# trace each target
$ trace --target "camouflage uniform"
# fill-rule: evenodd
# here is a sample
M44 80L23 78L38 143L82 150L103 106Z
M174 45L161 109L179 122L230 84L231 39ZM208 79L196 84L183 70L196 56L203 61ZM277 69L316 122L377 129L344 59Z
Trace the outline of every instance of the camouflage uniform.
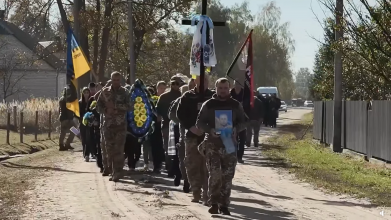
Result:
M205 141L205 153L206 165L209 173L208 186L208 194L209 198L208 203L211 204L218 204L223 207L228 207L230 203L230 198L232 185L232 181L234 177L237 160L236 153L227 154L224 146L219 137L218 139Z
M76 125L74 121L73 120L74 116L73 112L66 108L66 99L63 95L59 100L60 114L59 119L61 124L60 127L60 131L59 144L60 150L74 149L69 145L71 144L73 140L75 135L71 132L69 131L72 126L76 127ZM64 140L66 136L66 133L70 133L67 139L65 145L64 144Z
M201 194L201 190L202 188L204 202L206 202L208 197L207 190L208 192L208 179L206 167L205 163L205 159L198 150L198 146L202 141L204 137L203 136L199 137L191 137L185 136L185 154L184 165L185 163L187 177L194 197L193 202L199 202Z
M76 127L76 125L74 121L72 120L66 120L59 122L61 123L60 128L60 134L59 141L60 147L65 147L65 148L69 147L73 140L75 135L73 134L75 133L70 132L70 128L72 127ZM65 143L64 145L64 140L66 136L66 132L67 134L69 131L69 135Z
M101 148L102 160L104 169L103 174L105 176L106 176L112 173L112 166L111 168L112 161L110 156L107 151L106 145L105 144L105 140L104 136L103 129L100 129L101 137L101 145L100 143ZM100 123L101 121L100 127L103 128L103 124L104 118L102 113L100 116Z
M107 156L107 163L112 169L112 180L115 181L119 179L124 165L124 151L123 146L125 145L127 128L126 113L132 109L132 105L130 99L130 94L128 90L123 87L121 87L115 90L111 87L104 87L102 90L97 102L97 109L99 113L103 115L103 122L102 127L104 144L103 145L102 151L106 150ZM111 101L114 105L114 113L111 115L106 114L107 109L106 104Z
M208 186L208 194L209 198L208 202L211 206L209 213L214 214L218 213L218 208L224 214L230 214L228 208L232 185L232 181L234 177L237 160L236 147L237 143L233 143L230 145L224 146L222 138L228 138L230 137L220 136L215 137L211 135L211 132L216 132L212 129L216 128L216 110L222 110L231 111L232 117L231 121L233 129L232 131L234 135L244 130L246 126L244 111L242 105L232 98L222 99L215 95L203 104L197 119L196 126L204 131L206 134L204 142L199 147L199 151L201 154L205 154L206 165L209 173ZM233 142L236 137L232 136Z
M206 204L207 198L207 174L205 160L198 150L198 146L204 138L204 136L198 136L190 131L190 128L195 125L200 108L203 102L209 99L214 93L208 89L204 91L204 95L202 97L197 91L197 89L193 89L184 93L179 102L177 111L176 115L179 120L181 125L188 130L184 136L185 150L185 155L184 162L186 170L187 177L193 194L193 202L199 202L201 195L201 187L203 190L203 196L204 204ZM179 149L179 155L181 158L181 153Z

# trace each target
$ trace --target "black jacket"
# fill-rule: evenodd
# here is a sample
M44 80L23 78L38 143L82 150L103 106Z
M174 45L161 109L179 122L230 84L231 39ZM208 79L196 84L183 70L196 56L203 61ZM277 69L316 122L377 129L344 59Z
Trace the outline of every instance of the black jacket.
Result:
M86 112L87 113L89 110L89 105L88 100L85 100L83 96L79 101L79 109L80 117L78 118L80 123L82 123L83 118Z
M197 90L195 88L184 93L180 99L178 106L178 108L176 114L181 124L184 128L188 130L193 126L195 125L200 108L202 104L203 103L207 100L208 100L212 97L214 93L210 90L209 89L205 90L204 94L204 98L201 98L199 93L195 91Z
M259 120L263 118L264 118L265 114L265 108L264 104L260 99L255 96L254 99L254 106L251 110L251 112L249 118L251 120Z
M162 118L162 124L164 128L167 128L169 125L170 118L169 120L168 115L169 108L172 102L181 96L181 91L171 90L167 92L162 94L156 104L156 110L159 116L160 115Z

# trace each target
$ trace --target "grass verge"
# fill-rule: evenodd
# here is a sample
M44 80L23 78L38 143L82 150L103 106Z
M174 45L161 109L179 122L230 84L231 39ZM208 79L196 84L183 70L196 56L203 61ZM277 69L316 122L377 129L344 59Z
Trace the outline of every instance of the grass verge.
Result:
M28 198L26 191L33 190L34 184L34 180L37 178L42 178L53 170L54 164L62 160L66 160L66 156L70 152L59 152L56 148L47 150L19 158L15 158L0 162L0 212L1 214L0 219L20 219L27 204L25 204ZM54 142L52 142L53 147L58 145Z
M37 152L43 150L47 149L53 146L54 141L49 139L47 134L40 134L36 137L38 141L35 141L35 135L27 134L23 136L24 143L20 143L20 134L16 132L10 132L10 145L6 144L6 130L0 130L0 156L10 156L20 154L29 154ZM58 137L57 133L53 133L51 139L57 139Z
M359 198L368 198L374 205L385 206L391 206L391 170L382 166L369 163L362 159L359 159L350 155L333 153L329 148L317 143L312 140L312 133L311 126L302 141L300 139L305 129L311 122L312 118L312 114L306 114L301 121L295 124L281 126L281 135L268 139L268 144L263 150L263 154L268 157L275 160L281 160L289 170L295 174L300 179L311 183L317 187L320 187L332 193L344 193Z

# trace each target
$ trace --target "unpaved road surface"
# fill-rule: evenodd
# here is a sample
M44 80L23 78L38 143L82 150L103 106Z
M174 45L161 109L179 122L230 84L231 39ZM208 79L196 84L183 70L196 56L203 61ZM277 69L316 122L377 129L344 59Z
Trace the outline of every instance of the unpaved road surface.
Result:
M29 192L30 200L26 202L26 209L23 219L68 219L72 220L83 219L91 220L108 219L150 220L154 219L165 220L201 220L214 219L207 211L207 207L197 204L191 203L191 194L185 194L181 191L182 187L174 187L172 180L164 177L139 172L128 175L123 181L117 183L109 182L107 177L102 177L94 162L85 163L81 156L81 152L69 152L65 159L53 167L45 168L49 176L35 182L35 189ZM355 200L345 196L327 195L307 184L299 182L286 172L274 167L272 163L261 156L259 151L250 148L245 151L245 164L238 164L233 186L231 207L232 216L214 216L214 218L247 220L254 219L268 220L281 219L341 219L358 220L391 219L390 212L385 210L383 218L380 213L383 209L371 207L368 202ZM280 115L279 124L290 123L300 119L302 115L310 111L306 109L294 109ZM262 139L275 134L276 129L267 129L263 128L261 133Z

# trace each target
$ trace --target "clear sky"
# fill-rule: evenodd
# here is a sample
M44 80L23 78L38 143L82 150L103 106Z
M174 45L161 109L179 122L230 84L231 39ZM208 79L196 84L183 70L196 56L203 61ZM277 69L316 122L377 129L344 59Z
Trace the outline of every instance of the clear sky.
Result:
M323 41L323 30L321 25L318 21L317 18L322 21L326 17L332 14L317 0L273 0L281 10L281 22L289 22L289 30L295 42L295 51L291 59L293 70L296 71L303 67L308 67L312 73L313 66L315 53L316 53L319 43L315 40L313 38ZM247 0L253 13L256 13L261 10L261 7L272 0ZM240 3L244 0L220 0L221 3L226 6L231 6L236 3ZM375 4L377 0L368 0L369 4ZM359 5L358 0L354 0L354 2Z
M317 0L275 0L276 5L281 9L281 22L289 22L289 30L295 42L295 51L291 59L293 70L296 71L303 67L307 67L312 71L314 61L314 57L318 47L318 42L314 39L322 40L323 36L323 30L316 18L322 20L326 17L325 13L329 15L328 11L324 9L324 6L320 5ZM250 8L251 8L253 13L257 13L267 3L271 1L267 0L248 0ZM226 6L231 6L242 1L240 0L221 0L221 3Z

